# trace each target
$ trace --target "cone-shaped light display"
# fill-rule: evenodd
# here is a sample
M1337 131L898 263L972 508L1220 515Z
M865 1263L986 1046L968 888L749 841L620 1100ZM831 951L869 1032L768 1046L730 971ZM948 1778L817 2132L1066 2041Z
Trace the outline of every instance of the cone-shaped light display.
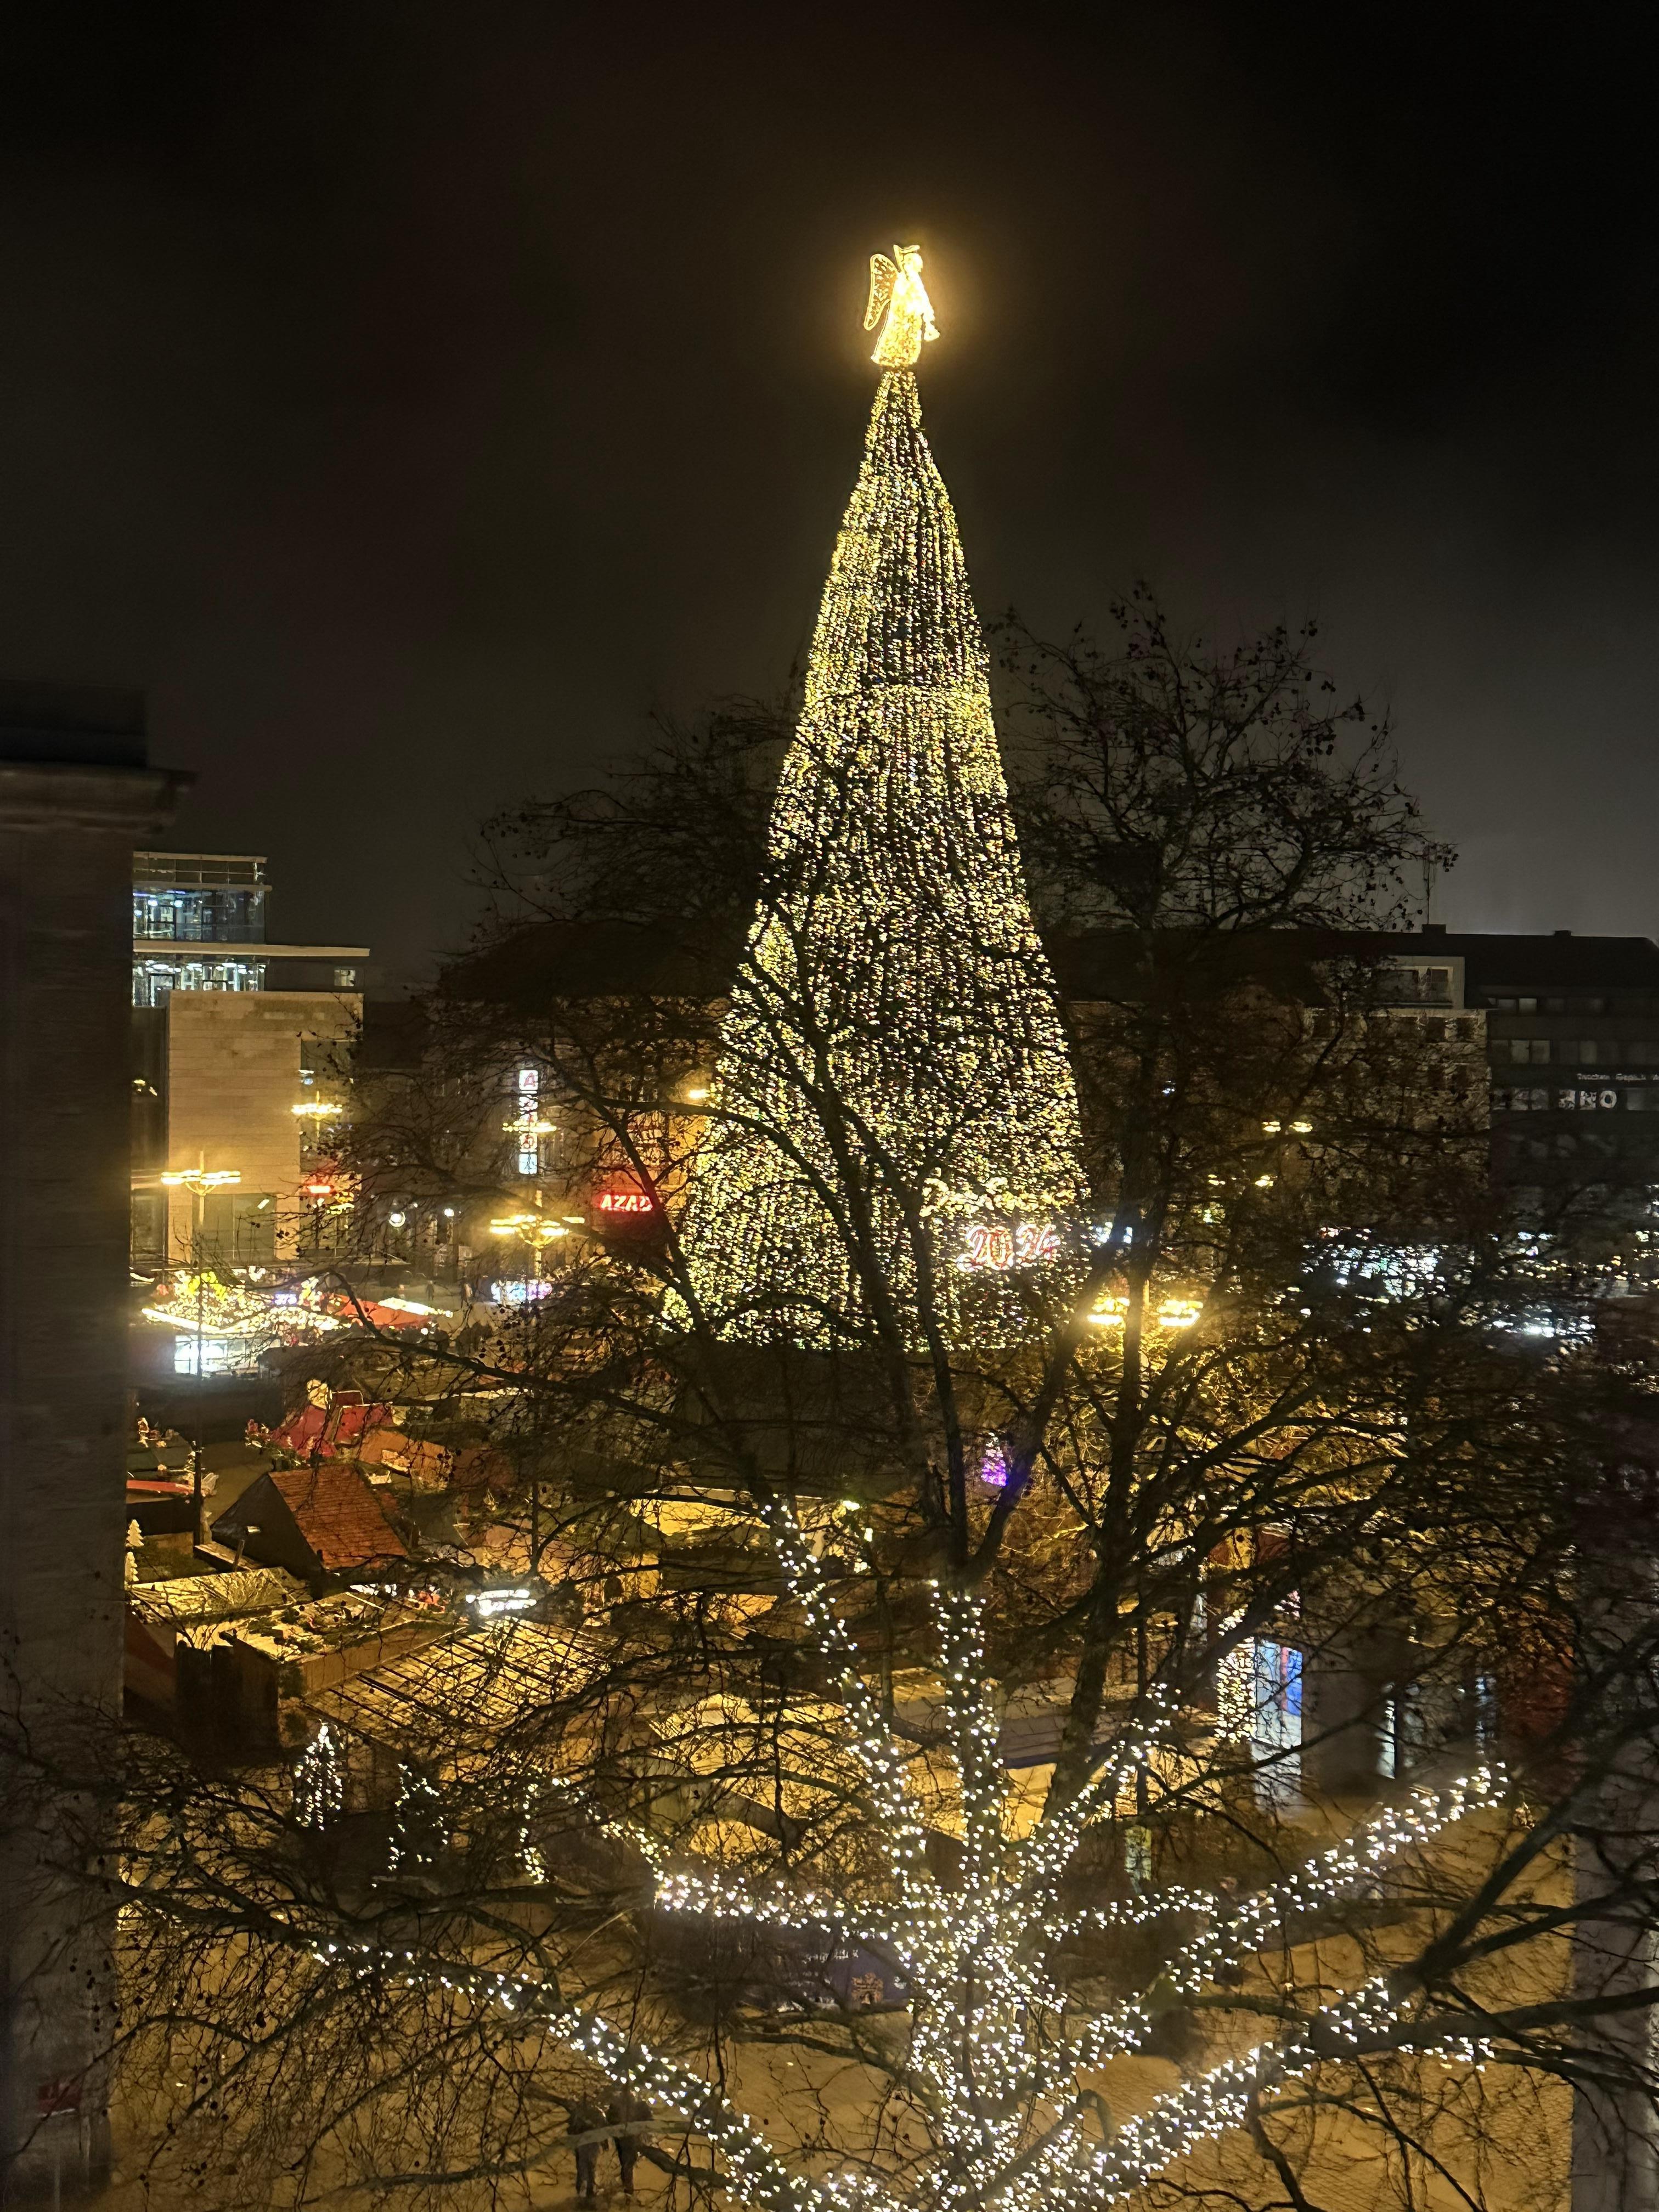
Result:
M690 1297L720 1334L822 1346L896 1328L919 1344L931 1310L957 1328L1004 1330L1066 1274L1083 1205L1076 1097L1053 983L1024 884L993 719L987 659L951 505L924 434L914 374L884 374L875 398L863 463L836 544L810 659L799 726L781 771L760 902L725 1024L710 1113L683 1232Z

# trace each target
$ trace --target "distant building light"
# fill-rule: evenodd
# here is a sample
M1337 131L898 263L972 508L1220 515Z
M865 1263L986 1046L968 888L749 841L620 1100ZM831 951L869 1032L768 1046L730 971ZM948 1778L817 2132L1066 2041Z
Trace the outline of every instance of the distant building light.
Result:
M1177 1298L1164 1301L1158 1309L1158 1319L1164 1327L1173 1328L1182 1328L1192 1326L1199 1320L1202 1305L1196 1300Z
M532 1609L538 1601L538 1592L527 1585L469 1592L467 1602L482 1619L522 1613Z
M256 1370L257 1360L247 1341L181 1334L175 1338L173 1348L173 1370L179 1375L223 1375Z

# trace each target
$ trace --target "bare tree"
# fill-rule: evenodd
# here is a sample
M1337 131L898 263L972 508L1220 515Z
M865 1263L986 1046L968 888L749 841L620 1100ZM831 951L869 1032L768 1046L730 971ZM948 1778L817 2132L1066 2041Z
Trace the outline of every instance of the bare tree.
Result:
M342 2185L504 2191L543 2178L569 2142L570 2110L624 2084L653 2102L673 2186L757 2203L1091 2204L1144 2187L1152 2201L1317 2205L1334 2161L1375 2155L1379 2184L1415 2204L1429 2173L1470 2203L1493 2203L1581 2085L1627 2130L1653 2104L1646 1951L1605 1934L1651 1924L1653 1838L1644 1793L1623 1785L1655 1720L1651 1612L1603 1601L1582 1543L1620 1498L1627 1550L1649 1544L1643 1477L1646 1366L1599 1331L1596 1283L1571 1250L1519 1243L1485 1183L1474 1055L1392 1006L1376 949L1355 933L1425 849L1380 753L1304 712L1306 654L1279 637L1228 662L1177 655L1152 616L1148 647L1109 680L1081 644L1024 663L1042 743L1026 835L1053 909L1112 931L1056 951L1083 1131L1076 1221L1022 1250L1007 1210L939 1211L927 1145L908 1152L845 1070L890 1042L871 1024L820 1050L825 986L799 922L803 879L767 848L758 757L779 720L748 714L675 732L603 797L526 812L502 839L498 924L431 998L422 1066L349 1132L367 1193L416 1177L429 1200L510 1207L511 1070L532 1066L547 1132L540 1216L563 1227L596 1174L643 1194L646 1211L532 1245L538 1297L439 1352L358 1338L328 1352L419 1390L429 1433L483 1422L519 1474L502 1515L560 1616L436 1644L415 1669L315 1702L331 1732L299 1775L226 1769L142 1738L101 1778L127 1810L118 1904L129 1993L125 2079L155 2100L154 2172L263 2195L276 2168L304 2199ZM807 1180L838 1247L817 1328L733 1327L696 1259L697 1164L723 1141ZM732 1006L746 991L757 1056L786 1047L804 1079L769 1120L762 1086L714 1079ZM1574 1966L1579 1931L1596 1932L1613 1971ZM929 1071L937 1111L975 1077ZM988 984L974 1017L988 1031L1007 1004Z

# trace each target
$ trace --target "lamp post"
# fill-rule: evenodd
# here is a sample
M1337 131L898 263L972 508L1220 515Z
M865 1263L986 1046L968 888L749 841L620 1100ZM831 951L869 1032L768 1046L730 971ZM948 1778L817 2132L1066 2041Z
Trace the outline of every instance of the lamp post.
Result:
M345 1110L339 1103L313 1097L293 1104L289 1111L301 1124L301 1167L309 1177L300 1185L303 1194L312 1198L312 1257L320 1259L323 1249L325 1211L327 1200L334 1196L336 1186L329 1173L326 1154L320 1163L317 1155L325 1127L342 1121Z
M517 1237L536 1255L536 1279L541 1279L541 1254L548 1243L568 1237L569 1226L537 1212L524 1211L489 1221L489 1234L501 1238Z
M519 1238L536 1254L537 1280L541 1280L541 1253L547 1244L569 1236L568 1225L536 1212L524 1211L492 1220L489 1224L491 1236ZM540 1547L539 1521L539 1482L533 1471L530 1486L531 1523L530 1538L532 1573L538 1571ZM531 1301L526 1296L524 1314L527 1346Z
M208 1170L200 1164L194 1169L164 1172L160 1178L164 1187L188 1188L191 1195L191 1247L197 1281L197 1323L195 1342L195 1434L191 1458L195 1542L202 1540L204 1499L203 1480L204 1359L204 1201L209 1192L241 1182L240 1171L225 1170Z

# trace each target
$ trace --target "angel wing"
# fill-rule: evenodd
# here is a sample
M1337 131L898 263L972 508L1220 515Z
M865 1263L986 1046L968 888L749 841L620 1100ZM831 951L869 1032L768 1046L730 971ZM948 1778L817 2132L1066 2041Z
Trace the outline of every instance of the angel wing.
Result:
M883 253L876 252L871 258L869 298L864 324L866 331L873 330L888 308L899 271L895 263Z

